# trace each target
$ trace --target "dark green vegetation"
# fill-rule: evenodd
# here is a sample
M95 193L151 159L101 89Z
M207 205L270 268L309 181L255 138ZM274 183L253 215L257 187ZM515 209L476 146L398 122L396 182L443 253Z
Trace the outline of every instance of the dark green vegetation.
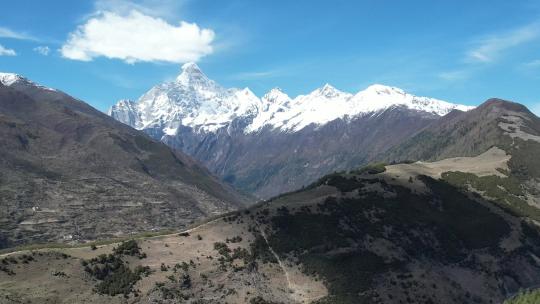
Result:
M134 239L123 242L112 250L115 255L122 255L135 256L141 258L145 258L146 256L141 250L141 249L136 241Z
M509 274L518 281L526 280L515 267L529 258L527 252L540 255L540 237L536 228L524 223L516 229L522 230L521 245L510 254L500 247L501 240L510 236L511 223L505 218L512 215L498 215L485 206L493 204L478 197L472 197L450 184L427 177L418 177L430 190L430 194L416 194L407 188L388 184L378 179L364 179L360 176L335 174L326 178L326 183L334 186L347 196L330 196L322 203L293 210L281 207L271 219L272 234L269 241L272 248L282 256L292 255L298 258L304 272L322 278L331 294L317 303L387 303L400 298L406 303L487 303L505 296L498 291L499 278ZM451 284L452 296L448 296L449 291L433 285L441 281L439 272L444 272L444 266L477 273L477 279L482 279L494 294L486 295L486 291L472 290L466 282L455 278L443 284ZM388 195L368 189L368 185L378 183ZM527 272L540 270L531 259L526 267L532 267ZM494 266L481 260L488 256L500 266ZM431 269L425 269L415 263L426 263ZM536 274L534 279L540 282L540 275Z
M526 290L528 291L523 291L514 297L504 302L504 304L536 304L540 303L540 290Z
M378 163L368 164L368 165L356 170L353 170L352 173L357 174L365 174L363 173L370 174L376 174L381 173L386 171L386 163L382 163L380 162Z
M381 162L379 163L373 163L357 169L351 170L350 172L344 171L339 172L335 172L326 175L318 179L314 182L305 187L303 187L297 190L281 194L276 196L268 201L272 201L278 199L282 197L312 189L319 187L317 186L326 185L333 186L337 188L343 192L347 192L357 188L362 184L357 180L357 175L366 174L376 174L385 172L386 168L385 169L386 164Z
M27 264L36 260L35 259L34 257L35 253L33 252L30 254L24 254L17 257L17 258L9 256L5 257L0 260L0 272L3 272L10 276L12 276L16 274L13 266L17 266L19 263L23 264Z
M529 140L523 140L518 138L514 140L514 145L505 148L512 156L508 164L513 175L521 181L527 180L531 178L540 178L540 158L538 154L540 150L540 142Z
M520 181L516 178L512 176L508 177L488 176L479 177L473 174L460 172L446 172L442 174L443 179L449 183L457 186L461 188L465 191L470 187L481 192L486 196L491 198L501 207L511 212L517 216L532 218L536 220L540 220L540 209L529 205L526 200L526 193Z
M113 254L103 254L89 260L83 260L82 263L84 270L100 282L96 285L95 290L100 293L113 296L118 294L122 294L127 297L133 291L133 285L144 276L150 274L150 267L137 266L132 270L123 258L124 255L131 256L136 256L140 258L146 256L141 251L136 241L131 240L122 243L113 249Z
M445 172L442 177L448 182L465 190L472 188L483 193L499 205L518 216L540 220L540 209L529 204L528 200L535 197L540 199L540 157L538 157L540 150L540 142L532 140L525 140L521 138L514 138L509 143L509 136L505 135L499 146L512 156L508 162L509 170L501 172L508 177L488 176L479 177L473 174L469 174L461 172ZM529 134L537 136L540 134L540 122L531 118L529 125L521 126L521 129L528 130ZM507 123L508 121L502 118L497 120L499 122Z
M252 269L256 267L253 263L256 263L257 253L252 247L250 251L244 248L237 247L231 250L226 243L220 242L215 242L214 245L214 250L216 250L220 256L218 259L220 266L220 270L226 270L229 268L233 269L233 271L241 271L245 269ZM235 260L243 260L243 266L238 266L234 265Z
M277 302L268 301L263 298L264 297L256 296L258 297L251 298L249 302L249 304L281 304Z

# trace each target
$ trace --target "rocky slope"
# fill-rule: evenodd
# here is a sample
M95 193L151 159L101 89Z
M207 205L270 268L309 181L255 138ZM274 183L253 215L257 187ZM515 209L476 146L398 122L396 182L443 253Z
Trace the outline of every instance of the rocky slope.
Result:
M110 109L109 113L113 118L144 131L153 137L198 159L212 171L238 188L264 198L301 187L330 172L359 166L405 140L435 120L453 110L468 110L472 107L453 104L430 98L413 96L397 88L380 85L373 85L355 94L342 92L328 84L306 95L291 98L279 89L273 89L260 99L248 89L226 89L210 79L194 64L186 64L175 81L155 86L136 101L122 100Z
M223 185L205 169L189 157L154 140L143 133L116 121L86 104L59 91L40 86L16 74L0 74L0 248L28 243L81 240L129 234L137 232L181 227L196 219L236 209L240 206L243 198L227 186Z

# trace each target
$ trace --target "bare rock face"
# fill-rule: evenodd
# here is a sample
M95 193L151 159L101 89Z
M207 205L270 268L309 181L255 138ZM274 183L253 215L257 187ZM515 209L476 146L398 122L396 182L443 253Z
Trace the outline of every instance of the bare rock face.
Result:
M144 133L118 122L84 103L58 91L40 86L18 75L2 74L0 92L0 248L27 243L80 240L146 231L181 227L196 219L236 209L242 205L243 198L222 184L205 169L189 157L152 139Z

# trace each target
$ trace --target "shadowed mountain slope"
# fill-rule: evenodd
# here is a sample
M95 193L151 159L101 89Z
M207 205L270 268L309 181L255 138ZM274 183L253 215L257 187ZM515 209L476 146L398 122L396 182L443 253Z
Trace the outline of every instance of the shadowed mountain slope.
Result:
M0 83L0 204L0 248L19 244L52 241L80 240L127 234L142 231L180 227L199 218L232 210L242 206L242 198L227 186L222 184L194 160L107 116L84 103L58 91L37 85L17 75L7 74L14 80Z

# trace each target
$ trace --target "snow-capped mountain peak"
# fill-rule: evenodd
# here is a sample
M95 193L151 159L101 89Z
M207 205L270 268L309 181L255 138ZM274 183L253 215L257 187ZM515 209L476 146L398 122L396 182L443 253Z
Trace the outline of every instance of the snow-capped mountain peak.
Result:
M51 91L57 91L57 90L47 87L38 84L33 82L21 75L13 73L6 73L0 72L0 83L5 86L10 86L19 85L30 86L34 87Z
M394 106L401 106L413 110L422 111L441 116L443 116L455 109L466 111L475 107L473 107L449 103L441 100L425 97L421 97L410 94L399 88L377 84L373 84L364 90L358 92L351 98L351 102L356 105L356 110L362 112L366 112L366 113L379 111Z
M1 83L6 86L10 86L14 84L15 83L23 81L27 81L25 78L20 75L12 73L0 73L0 83Z
M196 132L214 132L230 124L234 120L241 117L245 123L243 131L247 133L256 132L266 127L289 132L296 132L310 125L320 126L337 119L343 118L350 119L372 113L376 113L396 106L442 116L454 109L467 111L473 107L458 105L431 98L414 96L398 88L379 84L372 85L354 95L337 89L330 84L326 84L306 95L300 95L292 99L279 88L272 89L261 98L257 97L249 88L239 89L234 88L226 89L207 77L195 63L187 63L182 66L182 71L175 81L155 86L135 102L124 99L110 109L109 114L119 120L140 129L151 129L159 134L175 135L180 126L190 127Z
M107 114L112 117L131 126L135 127L139 127L140 119L139 114L137 110L137 103L131 100L127 99L121 99L114 105L108 110Z
M291 98L279 88L277 87L272 89L263 96L262 99L263 100L269 103L274 104L283 104L288 102L291 101Z
M188 62L188 63L183 64L181 68L182 70L182 71L190 73L202 73L202 71L198 65L196 63L192 62Z
M351 94L343 92L342 92L331 85L327 83L322 87L317 89L310 94L310 96L322 97L327 98L333 98L347 96Z
M375 94L382 95L404 95L405 93L402 89L394 87L384 85L380 84L374 84L369 86L363 91L367 92L371 92Z
M114 105L110 108L108 112L110 114L115 109L120 109L131 110L135 108L136 104L135 102L129 99L121 99Z
M202 71L197 64L191 62L183 65L181 69L182 71L180 75L176 79L176 83L183 85L187 87L200 88L210 88L218 86L214 81L210 80Z

